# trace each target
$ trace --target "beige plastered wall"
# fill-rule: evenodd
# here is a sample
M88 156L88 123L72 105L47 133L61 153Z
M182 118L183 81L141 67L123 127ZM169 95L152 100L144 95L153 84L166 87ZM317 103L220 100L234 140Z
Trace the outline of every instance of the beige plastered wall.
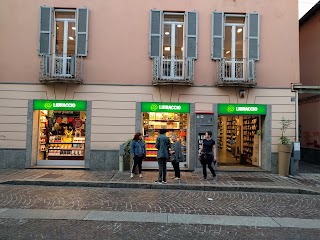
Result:
M148 58L150 10L155 9L169 11L198 11L199 17L198 58L195 63L195 85L200 86L206 85L210 86L214 84L215 68L215 62L211 60L211 11L220 11L228 13L242 13L257 12L261 15L260 36L260 59L257 65L257 78L259 87L282 87L289 88L291 82L299 82L299 54L298 49L299 45L298 24L298 0L218 0L214 1L202 0L136 0L132 1L126 0L80 0L76 1L54 0L50 1L38 0L27 1L23 0L1 1L0 14L1 37L0 42L0 81L7 83L39 83L39 57L37 56L40 6L45 5L60 8L74 8L86 6L89 10L89 32L88 55L84 62L84 83L89 84L93 83L144 84L150 85L152 80L152 61Z
M27 113L28 99L49 99L88 100L92 101L91 149L96 150L118 150L120 144L132 137L135 131L136 113L136 102L144 102L149 101L162 102L182 102L195 103L196 111L212 111L214 103L237 103L260 104L268 104L272 105L272 152L277 152L278 139L281 134L279 121L283 116L288 119L295 120L295 106L291 99L294 95L290 90L282 89L247 89L246 94L246 98L242 99L238 98L238 89L232 88L226 89L206 87L193 87L163 86L159 87L145 86L141 86L87 85L54 85L48 86L44 85L0 84L0 148L26 148L26 143ZM286 134L293 140L295 132L293 124Z

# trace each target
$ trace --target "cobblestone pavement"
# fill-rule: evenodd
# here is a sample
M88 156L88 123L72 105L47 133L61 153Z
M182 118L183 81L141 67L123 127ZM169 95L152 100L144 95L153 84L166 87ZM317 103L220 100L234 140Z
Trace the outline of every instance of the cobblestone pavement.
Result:
M139 212L170 213L183 214L221 215L240 216L281 217L286 217L312 219L320 219L320 196L315 195L259 193L231 192L192 191L184 190L126 189L94 188L72 187L19 186L0 185L0 208L48 209L55 210L60 210L64 209L73 210L89 210Z
M255 239L281 239L285 240L310 239L319 239L320 229L273 228L248 227L205 225L145 223L115 222L86 221L64 220L33 220L0 219L0 239L31 239L35 240L40 239L94 239L140 239L155 239L159 240L164 239L182 239L186 240L203 239L244 239L248 240Z
M224 186L257 187L272 187L295 188L306 189L320 192L320 174L301 174L297 176L288 178L277 175L264 172L217 172L218 179L214 180L210 177L206 180L202 180L202 171L188 172L182 172L182 176L181 180L174 180L170 178L175 174L170 170L167 177L168 185L175 186L191 185L206 186ZM57 182L61 181L72 182L86 182L95 183L99 182L116 183L129 183L133 184L146 183L152 184L157 178L157 171L143 171L143 179L136 176L131 180L129 172L107 171L74 170L33 169L14 170L10 169L4 170L0 170L0 182L19 180L50 181Z

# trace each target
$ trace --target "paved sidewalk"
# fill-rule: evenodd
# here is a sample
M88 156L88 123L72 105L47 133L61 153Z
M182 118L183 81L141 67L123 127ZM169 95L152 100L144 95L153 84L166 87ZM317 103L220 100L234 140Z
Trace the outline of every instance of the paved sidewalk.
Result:
M162 213L140 212L103 211L68 210L27 209L6 209L0 208L0 219L44 219L67 220L98 221L130 222L149 223L183 224L195 224L206 225L211 224L223 226L234 226L261 227L278 228L280 227L320 229L320 219L314 219L289 218L271 217L243 216L211 215L182 214Z
M74 170L46 169L25 169L21 170L13 169L2 169L0 172L0 184L33 185L58 186L75 186L98 187L123 188L165 189L181 189L192 190L215 191L232 191L255 192L277 192L299 194L315 194L320 195L320 174L303 174L293 177L284 177L266 172L217 172L217 179L209 178L206 180L202 180L202 172L199 170L192 172L182 172L181 180L173 180L174 173L170 170L167 175L167 184L158 184L154 183L158 175L158 171L143 171L143 178L139 178L139 175L135 175L133 179L130 179L130 172L108 171Z

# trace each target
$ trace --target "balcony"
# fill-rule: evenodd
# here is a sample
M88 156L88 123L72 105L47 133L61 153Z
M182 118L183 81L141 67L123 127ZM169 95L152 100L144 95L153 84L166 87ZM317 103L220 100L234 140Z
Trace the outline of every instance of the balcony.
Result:
M216 80L216 86L222 87L226 86L245 87L253 87L257 85L256 78L256 64L254 59L246 59L240 58L242 59L236 58L238 59L222 59L216 61L216 71L217 75Z
M44 54L40 56L40 82L45 83L78 83L78 84L83 82L83 57L74 55L60 54Z
M153 62L153 85L192 85L194 80L194 58L185 58L185 60L181 58L173 57L162 57L161 60L159 56L152 58Z

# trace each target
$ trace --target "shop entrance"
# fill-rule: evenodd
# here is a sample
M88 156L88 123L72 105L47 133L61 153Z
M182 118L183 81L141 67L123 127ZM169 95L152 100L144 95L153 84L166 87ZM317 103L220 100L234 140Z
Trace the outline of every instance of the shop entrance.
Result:
M262 159L261 149L265 149L267 148L260 143L265 142L265 138L261 137L262 125L265 130L265 116L267 112L267 105L259 104L218 104L218 144L217 144L219 163L222 168L226 166L233 167L265 167L266 163L265 157Z
M34 125L38 127L35 134L37 137L37 154L36 152L37 160L37 165L48 166L84 166L86 134L85 130L86 120L86 101L60 101L38 100L34 100Z
M188 143L189 125L189 117L190 107L188 103L150 103L142 102L142 117L143 121L141 126L144 139L146 146L146 157L143 164L143 168L158 168L158 162L156 158L157 154L157 150L155 147L156 139L159 135L160 129L164 129L167 131L166 134L171 140L172 133L176 135L182 146L182 150L183 160L180 164L180 168L186 168L188 165L188 150L187 152L189 141ZM167 164L168 168L172 168L171 164Z
M218 121L218 153L220 166L235 166L239 165L247 167L258 167L261 165L260 160L260 138L261 120L260 116L219 116Z

